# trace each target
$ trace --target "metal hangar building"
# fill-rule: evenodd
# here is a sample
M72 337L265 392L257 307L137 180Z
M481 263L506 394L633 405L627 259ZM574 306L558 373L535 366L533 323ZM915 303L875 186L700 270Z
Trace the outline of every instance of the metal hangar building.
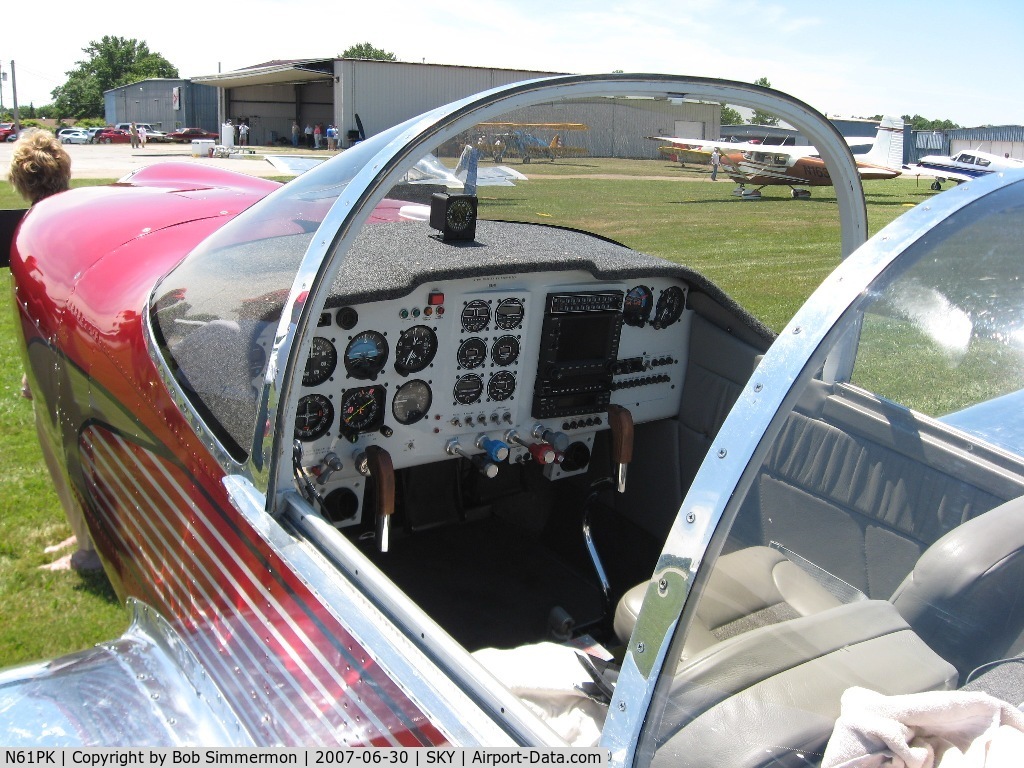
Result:
M192 82L218 89L218 124L245 122L250 126L249 143L266 145L290 143L293 120L304 130L306 124L339 127L342 148L433 108L500 85L563 73L345 58L274 61L236 71L193 77ZM667 101L624 99L588 104L582 116L589 129L571 137L571 141L593 156L620 157L657 157L657 145L644 137L656 135L718 136L721 105L679 100ZM565 119L555 107L534 109L514 116L520 122L561 122Z

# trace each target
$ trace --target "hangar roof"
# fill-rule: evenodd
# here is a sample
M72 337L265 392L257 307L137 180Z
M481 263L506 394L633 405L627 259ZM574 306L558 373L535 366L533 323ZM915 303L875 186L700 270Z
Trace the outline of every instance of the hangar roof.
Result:
M275 61L239 70L211 75L197 76L190 79L194 82L224 88L259 85L298 83L328 80L333 79L333 59L303 59L301 60Z

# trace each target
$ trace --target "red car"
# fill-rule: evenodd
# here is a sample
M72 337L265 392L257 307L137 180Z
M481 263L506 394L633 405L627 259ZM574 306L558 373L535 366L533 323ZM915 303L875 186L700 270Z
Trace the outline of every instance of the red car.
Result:
M221 137L215 132L206 131L200 128L181 128L167 134L166 139L175 142L183 143L196 139L212 139L217 140Z
M109 144L114 143L131 143L131 135L128 131L112 128L107 128L97 132L93 140L95 143Z
M8 137L16 133L12 123L0 123L0 141L6 141Z

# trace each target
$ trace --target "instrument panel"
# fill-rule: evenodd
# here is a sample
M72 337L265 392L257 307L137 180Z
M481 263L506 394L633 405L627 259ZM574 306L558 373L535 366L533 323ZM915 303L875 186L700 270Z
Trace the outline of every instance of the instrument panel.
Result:
M296 437L302 447L301 465L317 476L330 467L323 493L343 490L345 516L332 521L340 527L360 522L364 479L359 470L361 455L370 444L386 448L396 469L454 458L470 458L481 472L491 477L506 462L540 461L550 480L585 471L596 432L607 428L608 404L628 407L635 424L678 414L686 365L690 314L686 307L686 284L667 276L608 282L579 271L459 279L420 287L403 298L324 310L304 370L296 420Z

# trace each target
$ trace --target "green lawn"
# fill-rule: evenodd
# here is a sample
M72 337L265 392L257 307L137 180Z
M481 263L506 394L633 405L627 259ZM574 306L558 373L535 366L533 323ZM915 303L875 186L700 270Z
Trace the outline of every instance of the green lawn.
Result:
M481 188L481 214L595 230L648 253L684 263L707 275L775 330L779 330L838 260L838 213L832 188L814 188L811 200L791 200L788 188L768 188L759 203L732 197L730 182L711 183L703 171L683 169L669 162L578 159L515 165L532 179L515 187ZM127 627L127 616L103 576L83 577L71 571L53 572L38 569L59 556L43 549L71 536L36 446L30 403L19 396L22 365L16 341L9 269L0 270L0 582L0 667L77 650L117 636ZM911 180L866 183L870 226L873 233L911 206L935 194ZM24 205L6 183L0 183L0 208ZM108 182L76 181L75 186Z

